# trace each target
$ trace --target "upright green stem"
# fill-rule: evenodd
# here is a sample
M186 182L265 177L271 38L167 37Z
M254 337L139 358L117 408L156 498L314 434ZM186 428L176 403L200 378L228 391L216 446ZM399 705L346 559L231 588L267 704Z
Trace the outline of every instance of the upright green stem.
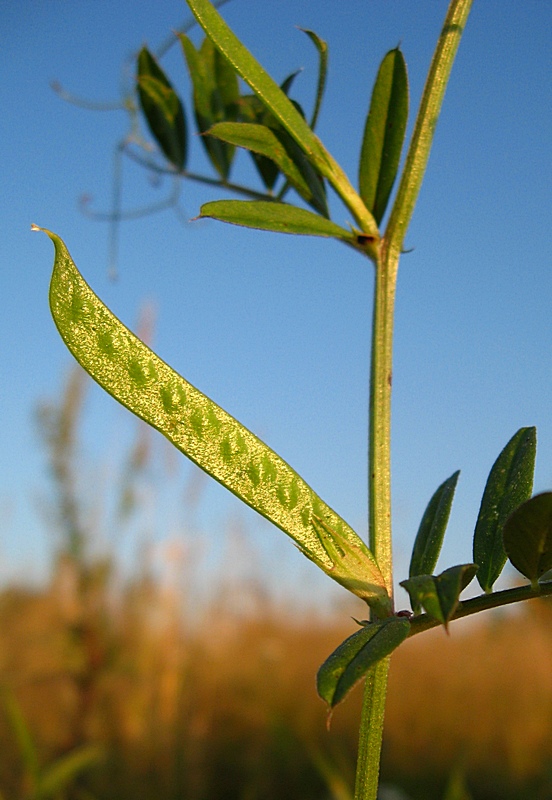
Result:
M389 666L391 657L387 657L376 664L366 676L357 762L356 780L354 800L376 800L379 782L380 762Z
M391 518L391 474L390 451L392 367L392 350L395 292L399 255L397 251L392 258L387 254L376 263L375 287L372 339L369 423L369 534L370 548L375 556L391 596L393 588ZM390 658L385 658L371 669L366 679L360 731L355 794L355 800L376 800L377 793L389 664Z
M384 578L388 591L392 595L391 500L391 476L390 453L392 366L392 352L395 292L398 262L398 255L395 259L380 258L376 264L371 354L370 400L369 411L369 544Z
M376 266L371 361L369 436L369 542L391 595L393 587L391 517L391 480L390 455L392 360L395 291L400 252L419 192L427 164L436 124L453 62L473 0L451 0L445 20L430 67L403 172L385 235L382 240ZM366 681L361 721L355 793L355 800L376 800L377 796L389 659L384 659L371 670Z

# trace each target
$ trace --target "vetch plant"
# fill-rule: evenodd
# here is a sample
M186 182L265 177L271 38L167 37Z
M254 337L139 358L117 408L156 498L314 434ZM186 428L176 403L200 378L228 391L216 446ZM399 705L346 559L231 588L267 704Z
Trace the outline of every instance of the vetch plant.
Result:
M60 236L46 230L56 249L50 292L51 312L62 338L79 363L113 397L159 431L196 464L291 537L301 551L335 581L367 603L370 617L330 655L318 671L317 688L330 713L359 681L365 680L355 795L356 800L374 800L377 794L389 656L406 638L482 610L552 593L552 584L541 580L552 567L552 492L531 498L537 435L533 427L523 427L509 440L490 471L474 532L473 563L454 565L438 575L434 574L447 524L459 472L445 480L430 499L415 539L408 577L401 582L411 598L412 614L394 609L391 526L390 423L394 302L398 266L404 240L422 182L447 82L471 6L471 0L451 0L432 60L402 172L398 175L408 115L408 83L406 63L399 47L383 58L376 78L360 150L358 177L353 183L314 132L325 87L327 46L313 31L305 31L319 53L319 79L311 121L290 95L295 74L279 87L241 43L209 0L186 0L206 37L198 49L184 33L178 35L193 88L193 111L200 139L217 178L187 172L188 130L183 103L155 58L144 46L137 57L136 90L142 112L164 160L163 169L176 176L217 185L241 197L204 203L198 216L258 229L336 239L372 262L375 277L369 405L369 539L367 543L274 451L166 364L116 318L83 280ZM265 190L232 184L230 171L238 149L249 151ZM492 590L508 559L531 584L498 592ZM327 199L329 188L340 198L351 218L345 223L331 219ZM483 594L462 602L459 596L476 576ZM397 177L398 184L386 223L382 225ZM293 190L301 204L286 201Z

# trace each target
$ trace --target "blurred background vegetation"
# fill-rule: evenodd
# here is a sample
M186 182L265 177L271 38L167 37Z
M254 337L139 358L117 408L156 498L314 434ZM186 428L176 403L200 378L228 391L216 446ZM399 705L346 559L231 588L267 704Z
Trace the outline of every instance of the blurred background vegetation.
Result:
M316 695L314 678L317 667L341 640L355 629L350 617L359 610L345 599L324 612L282 600L270 591L250 549L246 576L220 565L210 576L210 590L201 585L203 549L184 535L167 544L165 570L157 570L146 538L141 557L130 572L122 568L114 536L106 536L101 527L122 528L134 517L147 529L144 488L151 506L160 477L151 467L162 439L138 423L120 475L110 478L110 510L81 438L89 379L73 366L57 398L39 403L36 421L49 472L48 497L42 508L44 523L51 529L52 565L48 579L39 586L20 580L0 589L0 798L18 800L178 800L347 800L352 797L360 692L336 710L328 733L323 705ZM549 601L536 601L519 609L452 624L449 637L440 629L406 642L393 657L383 760L384 798L515 800L552 798L552 609ZM201 499L201 485L194 470L178 489L189 512ZM229 552L240 547L240 531L230 525L222 532Z

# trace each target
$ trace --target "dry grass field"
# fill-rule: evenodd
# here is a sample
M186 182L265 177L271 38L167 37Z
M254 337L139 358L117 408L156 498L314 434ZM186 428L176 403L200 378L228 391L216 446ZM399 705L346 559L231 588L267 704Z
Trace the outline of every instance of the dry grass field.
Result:
M127 587L116 599L106 593L105 569L84 576L67 560L61 561L49 588L39 593L19 588L5 589L0 596L0 682L16 697L44 765L84 743L101 743L105 752L101 761L78 777L63 797L120 800L211 800L241 798L345 798L352 781L360 691L335 711L330 733L326 732L324 707L315 694L314 677L317 666L352 627L345 614L321 620L299 619L262 597L248 614L231 612L232 603L205 610L203 618L191 624L179 597L146 580ZM455 623L449 637L440 629L406 642L393 657L384 754L384 780L407 789L414 798L442 798L448 775L461 765L473 798L552 798L552 605L543 601L510 615L489 616L475 624ZM30 779L7 714L0 715L0 790L5 798L23 798Z

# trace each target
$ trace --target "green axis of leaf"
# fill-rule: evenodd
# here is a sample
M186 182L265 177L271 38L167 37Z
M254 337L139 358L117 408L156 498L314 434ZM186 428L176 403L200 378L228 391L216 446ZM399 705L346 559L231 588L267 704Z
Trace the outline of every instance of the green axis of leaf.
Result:
M544 581L537 584L518 586L514 588L488 593L484 593L459 602L458 606L453 615L452 620L464 618L490 610L538 598L552 596L552 581ZM440 623L428 614L422 614L411 619L411 628L410 637L414 636L436 627Z
M390 613L391 602L381 573L370 551L349 525L325 503L286 462L246 428L175 372L122 324L97 297L79 273L63 241L55 234L33 225L35 230L43 230L51 239L55 248L54 267L50 287L50 306L55 323L66 345L83 368L115 399L160 432L184 454L238 497L289 535L304 554L334 579L374 606L382 617ZM363 556L353 564L354 576L348 563L330 559L313 525L314 517L324 521L328 528Z

